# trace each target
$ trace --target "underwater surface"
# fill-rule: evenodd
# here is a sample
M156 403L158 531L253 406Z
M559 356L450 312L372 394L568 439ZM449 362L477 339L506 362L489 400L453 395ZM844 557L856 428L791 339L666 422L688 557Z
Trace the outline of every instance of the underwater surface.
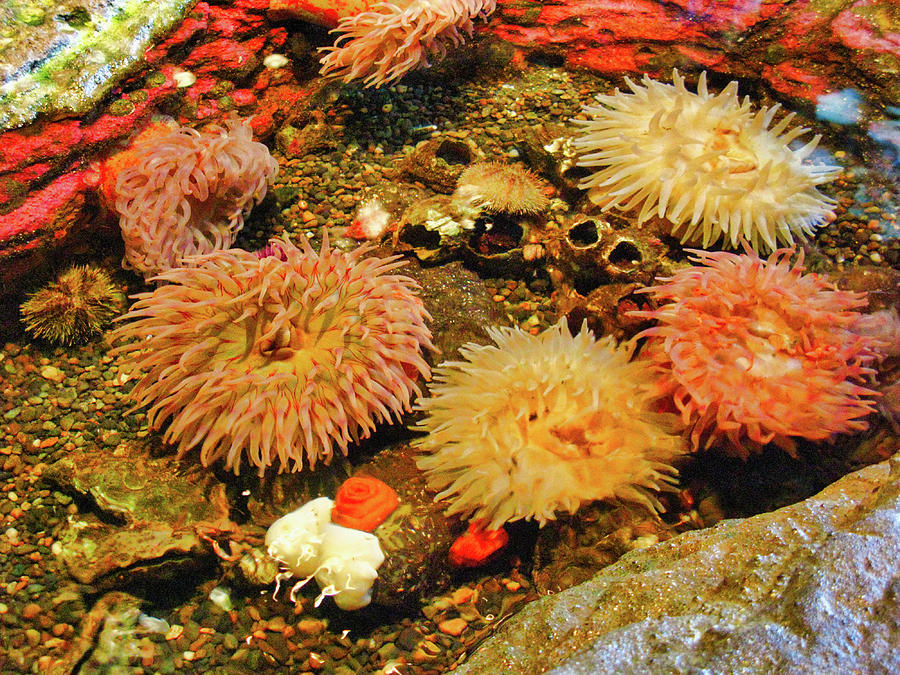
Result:
M895 558L900 551L900 224L900 12L892 0L596 0L242 1L12 0L0 7L0 404L0 673L270 673L715 672L874 672L899 669Z

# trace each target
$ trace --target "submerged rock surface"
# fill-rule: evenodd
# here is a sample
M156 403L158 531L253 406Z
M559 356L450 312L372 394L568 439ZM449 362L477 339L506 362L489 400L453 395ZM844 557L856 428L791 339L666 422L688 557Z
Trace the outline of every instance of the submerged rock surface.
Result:
M531 604L486 642L457 673L468 675L505 670L518 673L692 672L900 672L900 618L898 558L900 554L900 456L850 474L806 501L743 520L728 520L709 530L686 533L653 547L631 553L584 584Z
M0 129L5 130L32 122L38 115L83 114L91 110L129 70L144 62L144 51L180 21L196 0L89 0L85 2L58 0L39 2L32 0L13 0L0 10Z

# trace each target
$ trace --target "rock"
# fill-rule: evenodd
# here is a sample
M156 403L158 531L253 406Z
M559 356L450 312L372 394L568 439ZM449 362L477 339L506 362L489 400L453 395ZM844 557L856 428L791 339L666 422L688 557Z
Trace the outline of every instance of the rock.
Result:
M775 91L800 103L815 102L822 93L863 86L865 93L880 103L889 103L900 85L900 48L896 39L896 17L893 0L837 0L825 4L807 0L700 3L690 0L659 1L561 0L546 4L532 0L498 0L497 10L483 31L490 32L528 52L554 56L569 66L607 74L647 72L658 78L670 79L672 68L697 69L707 68L736 77L765 80Z
M319 152L333 149L337 143L334 131L326 121L324 113L320 111L312 111L298 116L295 126L289 125L282 127L276 134L276 143L279 149L288 158L302 157Z
M373 532L379 539L385 560L378 570L378 577L373 588L373 603L396 607L416 605L420 600L445 590L449 585L450 579L447 558L450 546L463 527L451 528L451 522L443 516L444 506L433 502L434 494L427 489L423 473L415 465L415 451L405 443L383 451L359 469L356 474L378 478L394 489L400 500L400 506Z
M451 194L456 188L457 182L462 171L478 157L479 151L473 142L447 137L436 136L418 143L414 150L401 161L398 170L399 175L411 181L419 181L428 187L440 193Z
M496 303L491 300L481 279L458 262L430 268L411 264L402 268L402 273L418 281L422 287L420 294L426 307L432 316L430 324L434 343L441 353L430 355L429 360L435 362L453 359L459 347L466 342L477 342L483 344L489 341L485 328L489 326L505 325L509 323Z
M185 125L198 126L235 110L240 116L254 115L251 123L257 136L265 137L286 119L297 115L298 104L312 96L311 87L299 87L290 68L264 68L263 57L286 46L287 30L267 25L264 15L268 0L254 0L216 5L169 0L163 3L144 3L155 16L193 5L189 14L160 43L148 48L132 39L111 46L112 52L98 46L111 60L122 48L135 49L106 72L109 62L100 60L103 66L99 72L82 59L76 77L45 78L56 94L42 94L38 104L12 94L0 96L0 237L0 297L11 290L22 277L38 267L51 265L61 257L71 257L79 247L95 251L97 231L117 243L117 230L100 228L94 192L98 179L95 166L146 123L154 111L165 110ZM139 27L148 38L158 38L163 25L145 20ZM195 79L193 86L179 88L174 75L189 72ZM88 102L79 74L90 80ZM60 24L68 14L64 13L49 23ZM122 2L106 2L99 5L120 6ZM12 54L9 48L2 52L4 59ZM126 14L128 23L136 18Z
M82 512L69 518L68 528L59 538L62 547L60 556L72 575L80 582L96 584L100 589L145 581L156 582L210 565L213 561L203 536L213 536L223 532L236 533L239 527L230 520L224 485L209 471L199 466L180 466L169 457L149 457L145 449L123 442L115 451L101 451L94 447L73 450L46 470L44 476L64 492L77 493L93 501L97 512Z
M194 0L162 0L150 3L135 3L130 0L111 0L77 3L66 0L50 0L46 2L19 2L3 15L4 38L14 31L14 49L0 41L3 57L0 67L0 82L4 84L0 102L0 132L30 123L40 114L51 117L67 114L81 115L89 112L142 58L144 52L156 38L170 30L194 4Z
M630 553L588 582L530 604L482 645L457 672L466 675L504 670L520 673L681 672L899 672L897 562L900 552L900 455L849 475L805 501L747 519L724 521L712 529L685 533L650 548Z

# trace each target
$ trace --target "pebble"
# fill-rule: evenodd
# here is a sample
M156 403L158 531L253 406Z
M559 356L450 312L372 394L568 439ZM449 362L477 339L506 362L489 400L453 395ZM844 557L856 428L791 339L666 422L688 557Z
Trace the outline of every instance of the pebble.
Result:
M463 618L454 618L441 621L438 625L439 632L456 637L462 634L464 630L468 627L468 623Z
M22 610L21 614L24 619L29 620L35 618L42 610L39 604L33 603L28 603Z
M40 375L44 378L59 383L65 379L65 373L57 367L50 365L46 365L40 371Z

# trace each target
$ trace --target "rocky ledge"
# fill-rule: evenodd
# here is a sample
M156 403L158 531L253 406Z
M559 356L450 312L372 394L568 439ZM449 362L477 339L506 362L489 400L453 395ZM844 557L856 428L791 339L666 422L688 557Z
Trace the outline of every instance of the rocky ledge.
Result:
M530 604L483 644L457 673L467 675L490 672L591 674L609 672L730 672L753 673L790 672L900 672L900 592L900 456L850 474L808 500L748 519L724 521L712 529L686 533L652 547L630 553L586 583Z

